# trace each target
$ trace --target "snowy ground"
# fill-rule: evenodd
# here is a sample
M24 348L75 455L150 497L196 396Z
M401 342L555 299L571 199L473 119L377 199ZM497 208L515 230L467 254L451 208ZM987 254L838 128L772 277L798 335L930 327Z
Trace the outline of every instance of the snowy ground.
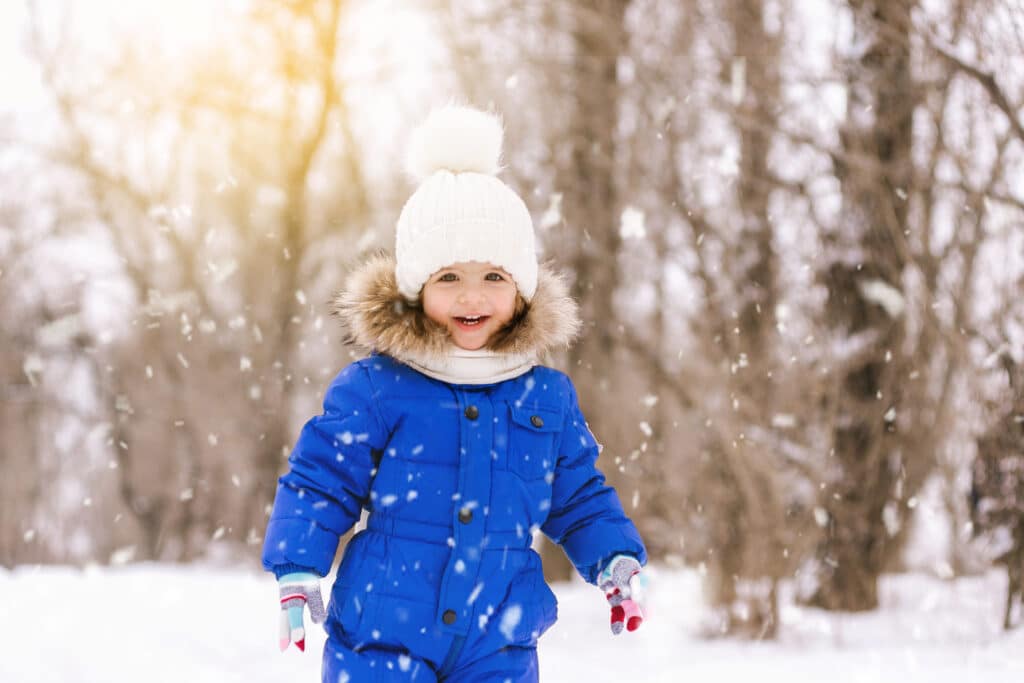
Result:
M540 641L542 679L548 683L568 681L634 683L696 681L732 682L927 683L1018 683L1024 680L1024 630L1006 635L999 630L1003 581L999 573L947 582L921 575L886 578L882 585L884 608L873 614L837 616L787 605L782 613L784 624L779 642L754 644L724 640L706 641L695 635L702 611L698 579L692 571L652 571L650 619L639 632L615 638L608 632L603 598L597 590L578 582L555 586L560 600L560 622ZM317 627L304 655L293 648L283 655L276 648L276 586L268 574L196 566L137 565L112 569L26 568L0 572L0 603L6 616L0 627L0 683L121 683L134 682L244 683L319 681L319 657L324 636Z

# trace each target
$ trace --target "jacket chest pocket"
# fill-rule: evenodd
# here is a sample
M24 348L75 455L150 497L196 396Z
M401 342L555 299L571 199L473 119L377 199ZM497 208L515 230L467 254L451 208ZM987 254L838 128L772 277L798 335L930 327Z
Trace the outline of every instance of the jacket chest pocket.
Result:
M510 432L508 446L508 469L527 480L540 479L553 472L557 455L555 451L562 426L562 412L540 408L518 407L510 404Z

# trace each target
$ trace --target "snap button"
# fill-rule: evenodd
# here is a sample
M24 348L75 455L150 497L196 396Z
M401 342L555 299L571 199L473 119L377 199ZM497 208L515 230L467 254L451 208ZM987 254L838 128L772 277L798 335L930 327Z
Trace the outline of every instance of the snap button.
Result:
M455 612L451 610L446 610L442 616L443 624L450 625L456 622L457 616Z
M464 524L467 524L472 521L473 517L473 513L471 509L467 508L462 508L459 510L458 517L459 521Z
M478 408L474 405L470 405L465 409L464 413L467 418L471 420L475 420L479 417L479 412Z
M542 418L538 415L533 415L530 419L531 424L535 427L539 428L544 426L544 422Z

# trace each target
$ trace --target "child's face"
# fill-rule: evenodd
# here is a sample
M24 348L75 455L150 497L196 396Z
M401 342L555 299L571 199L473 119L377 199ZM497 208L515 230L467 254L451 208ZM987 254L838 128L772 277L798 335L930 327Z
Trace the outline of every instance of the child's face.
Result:
M462 262L444 268L431 275L424 286L421 295L424 311L430 318L448 329L455 344L465 350L476 350L484 347L491 336L511 320L515 310L517 288L510 275L502 269L489 263L471 262Z

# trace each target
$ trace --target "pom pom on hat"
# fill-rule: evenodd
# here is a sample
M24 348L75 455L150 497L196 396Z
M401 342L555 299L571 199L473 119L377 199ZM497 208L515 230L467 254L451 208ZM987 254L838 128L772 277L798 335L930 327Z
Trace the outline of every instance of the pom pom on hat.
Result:
M401 293L408 301L416 301L424 284L434 272L452 264L470 261L491 263L502 268L511 275L524 299L530 302L536 289L538 268L532 219L523 200L498 178L504 130L498 116L464 106L448 106L434 111L413 133L406 159L407 170L421 182L403 208L396 229L396 279Z
M500 169L500 161L503 139L503 127L500 119L495 115L464 106L450 105L433 111L428 117L413 133L407 154L406 170L416 181L422 181L438 170L446 170L455 173L468 172L496 175Z

